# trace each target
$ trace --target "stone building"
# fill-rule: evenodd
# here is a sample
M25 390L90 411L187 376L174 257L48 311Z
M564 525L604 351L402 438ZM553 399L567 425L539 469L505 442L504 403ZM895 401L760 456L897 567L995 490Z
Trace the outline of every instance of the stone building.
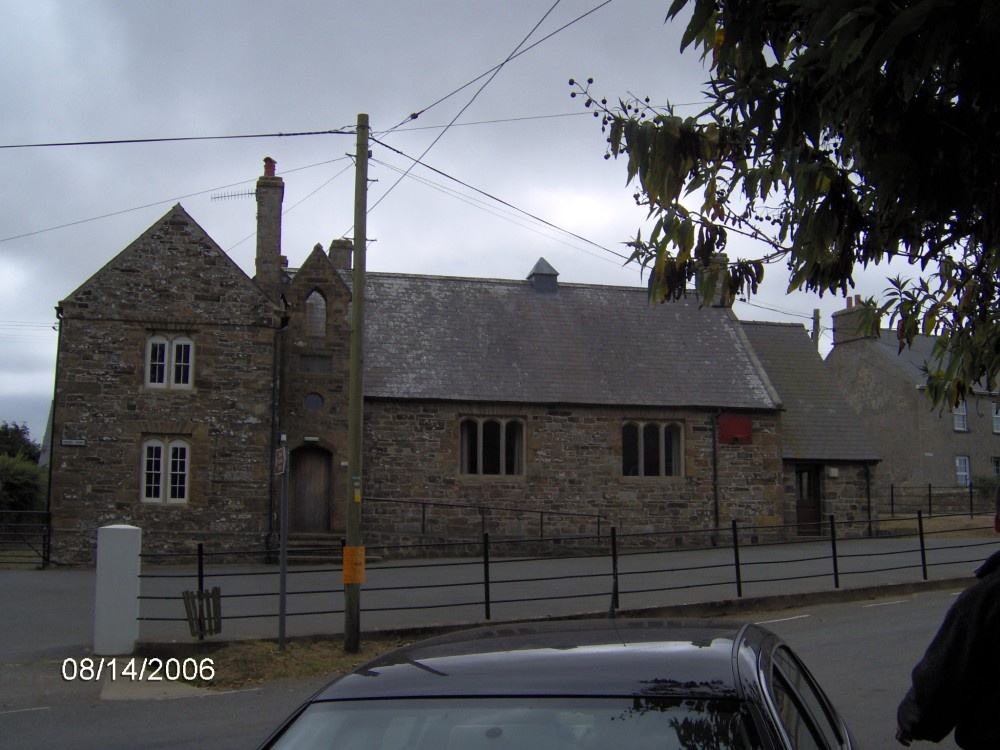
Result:
M917 336L911 347L900 348L895 332L882 329L878 336L864 336L857 330L862 310L859 297L856 305L852 299L846 308L834 314L834 346L826 361L841 383L847 400L857 412L869 439L880 446L883 461L880 467L880 480L885 490L891 485L901 492L925 492L928 485L937 488L967 488L976 476L1000 478L1000 414L997 409L997 394L978 387L958 409L933 407L927 397L925 366L933 362L934 337Z
M796 534L796 460L837 465L855 480L871 461L869 454L799 454L789 450L789 409L803 404L755 352L753 339L727 306L700 307L694 298L650 307L645 289L561 283L555 270L542 258L523 281L375 273L366 276L362 517L366 544L475 539L487 517L501 534L585 535L616 526L623 535L655 532L666 545L730 524L773 526L793 522L786 534ZM61 323L52 434L52 542L55 561L90 561L98 526L127 522L143 527L147 551L188 549L201 540L215 549L273 548L278 524L274 455L282 437L289 451L289 532L295 538L334 544L343 532L350 486L346 475L348 366L351 284L349 240L315 248L298 269L290 269L281 249L282 180L269 159L257 186L258 218L256 276L250 280L178 205L59 305ZM864 486L848 481L835 484L829 471L823 513L855 514Z
M848 405L834 373L825 364L802 325L744 322L743 327L758 358L780 396L783 405L782 422L782 453L786 496L795 500L786 507L785 523L794 524L799 534L826 533L825 522L833 514L838 520L857 523L854 531L867 531L868 522L877 522L877 511L872 503L876 489L874 471L881 458L863 430L857 412Z
M52 425L50 503L54 561L72 562L92 560L97 527L114 523L133 523L144 529L148 546L167 548L181 537L227 538L248 546L261 544L269 530L269 510L272 502L269 459L275 422L275 347L282 320L282 309L243 273L179 205L175 207L61 303L57 309L60 325Z

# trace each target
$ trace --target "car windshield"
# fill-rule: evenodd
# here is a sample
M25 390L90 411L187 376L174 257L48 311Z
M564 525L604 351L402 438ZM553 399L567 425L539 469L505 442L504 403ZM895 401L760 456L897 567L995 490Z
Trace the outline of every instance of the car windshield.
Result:
M270 747L283 750L453 750L558 750L576 748L591 750L753 750L761 746L751 723L737 701L721 700L653 698L437 698L433 699L321 702L310 705Z

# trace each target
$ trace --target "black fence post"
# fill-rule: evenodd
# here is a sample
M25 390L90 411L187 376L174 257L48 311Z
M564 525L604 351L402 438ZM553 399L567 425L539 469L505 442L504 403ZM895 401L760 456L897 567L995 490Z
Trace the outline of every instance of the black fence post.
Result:
M928 580L926 553L922 511L918 510L917 518L918 522L918 532L920 549L922 576L924 581Z
M894 505L894 484L890 484L890 514L893 518L895 514Z
M733 518L732 523L733 549L734 557L735 574L738 598L742 598L743 594L740 559L738 539L737 528L737 522Z
M839 570L839 565L837 549L836 524L832 513L829 518L830 526L830 533L832 553L833 570L835 589L840 589Z
M51 518L50 514L46 513L46 519L43 528L42 555L42 568L48 567L50 562L51 550L50 543L51 545Z
M204 580L204 546L202 542L197 543L197 574L198 578L197 587L199 592L205 591Z
M198 631L198 636L199 640L204 640L205 632L203 625L205 623L204 600L204 545L200 541L197 546L197 568L198 582L197 595L197 614L199 626Z
M426 536L426 513L427 505L425 502L421 502L421 534Z
M479 508L481 519L481 533L487 534L486 523L486 508L483 506L479 506Z
M544 541L544 511L539 511L539 539Z
M484 588L485 620L491 620L490 574L490 556L489 533L484 531L483 536L483 562Z
M620 607L619 590L618 548L617 545L617 532L616 527L611 527L610 533L611 537L612 571L613 578L612 599L612 612L616 611Z

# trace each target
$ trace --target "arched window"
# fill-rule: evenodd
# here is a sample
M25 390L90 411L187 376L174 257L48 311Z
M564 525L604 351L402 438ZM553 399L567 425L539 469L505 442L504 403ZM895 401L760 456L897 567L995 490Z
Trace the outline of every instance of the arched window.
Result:
M310 336L317 336L322 337L326 335L327 316L326 303L325 297L318 290L310 293L307 297L305 303L305 320L306 334Z
M521 475L524 471L524 427L522 422L516 419L486 418L467 418L462 421L460 430L461 448L461 472L465 474L500 475Z
M626 422L622 428L622 476L681 476L683 467L681 458L682 436L680 425L673 423L663 424L654 422L646 423Z

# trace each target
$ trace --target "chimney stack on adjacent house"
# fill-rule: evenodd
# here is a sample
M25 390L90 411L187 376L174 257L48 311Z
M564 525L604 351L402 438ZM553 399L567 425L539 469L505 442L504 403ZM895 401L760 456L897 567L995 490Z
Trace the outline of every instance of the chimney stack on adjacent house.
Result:
M328 255L334 268L343 270L352 268L353 246L353 241L346 238L335 239L331 242Z
M276 161L267 156L264 160L264 174L258 179L256 189L257 211L257 240L255 280L264 292L270 295L276 300L280 298L282 282L282 273L287 264L287 258L281 255L281 217L284 186L282 178L275 175Z
M868 338L859 330L864 311L861 295L856 295L852 298L848 297L846 301L847 305L845 309L833 313L833 332L834 346L852 341Z
M724 253L714 253L711 258L711 262L717 265L716 274L717 284L711 306L731 308L735 300L725 287L723 283L723 277L729 263L728 255ZM701 272L706 273L711 273L711 266L705 266Z

